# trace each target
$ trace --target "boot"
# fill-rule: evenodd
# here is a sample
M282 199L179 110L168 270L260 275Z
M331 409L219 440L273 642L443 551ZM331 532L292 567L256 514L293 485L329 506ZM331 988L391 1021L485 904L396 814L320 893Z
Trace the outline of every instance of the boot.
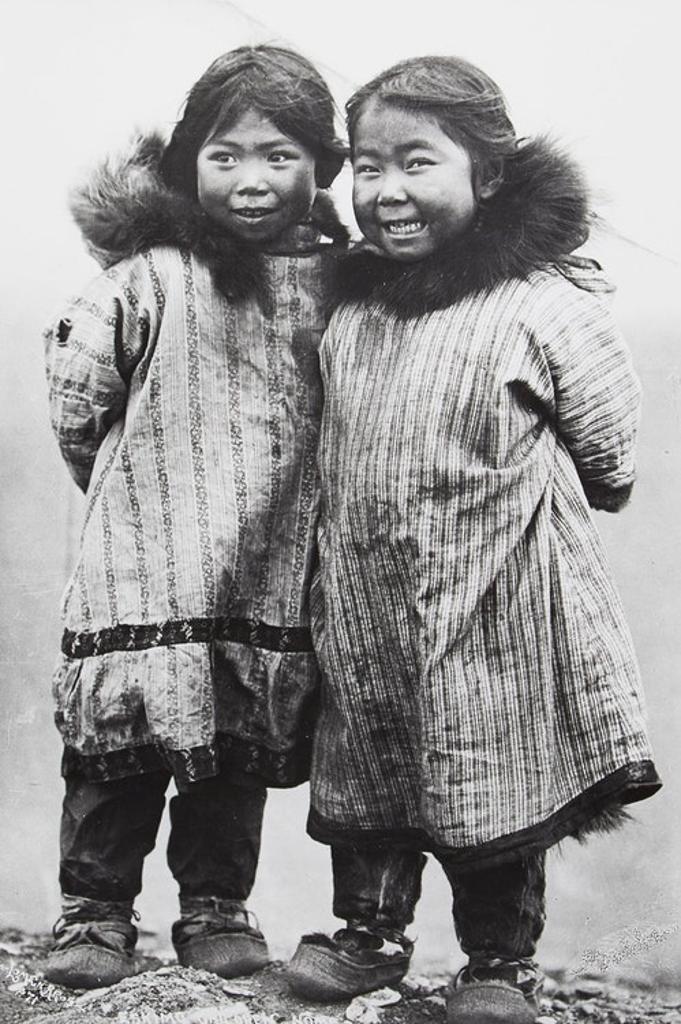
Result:
M487 960L472 960L460 971L447 996L447 1024L533 1024L539 1012L539 998L543 979L535 963L531 960L506 960L496 958Z
M48 981L67 987L88 989L110 986L137 973L138 968L134 958L134 950L137 939L137 929L131 922L134 913L131 901L114 902L100 901L64 894L62 902L63 911L53 930L54 944L48 956L44 974Z
M348 927L338 931L331 937L319 933L303 936L286 971L287 982L295 995L318 1002L326 1002L347 1000L382 987L397 985L408 971L414 944L400 932L376 929L348 922Z
M269 954L266 942L261 932L251 924L253 917L241 901L212 897L181 897L181 917L172 926L172 940L180 965L209 971L227 979L250 974L266 966L269 962Z

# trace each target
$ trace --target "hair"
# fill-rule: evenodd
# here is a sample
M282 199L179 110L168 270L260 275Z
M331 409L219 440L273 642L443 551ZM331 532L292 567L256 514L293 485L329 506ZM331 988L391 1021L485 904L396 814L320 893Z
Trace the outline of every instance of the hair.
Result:
M205 141L219 130L230 127L248 110L256 110L273 123L282 133L305 147L315 158L315 180L319 188L328 188L342 168L347 149L335 134L335 105L329 89L322 77L306 58L288 49L267 45L239 47L224 54L214 61L190 90L181 119L176 125L161 162L161 175L167 185L195 199L197 195L197 156Z
M359 118L368 102L376 99L432 118L448 137L466 149L472 160L478 184L502 179L505 161L517 153L518 140L507 110L505 99L499 87L486 73L464 59L453 56L427 56L401 61L380 74L355 92L345 104L351 149Z

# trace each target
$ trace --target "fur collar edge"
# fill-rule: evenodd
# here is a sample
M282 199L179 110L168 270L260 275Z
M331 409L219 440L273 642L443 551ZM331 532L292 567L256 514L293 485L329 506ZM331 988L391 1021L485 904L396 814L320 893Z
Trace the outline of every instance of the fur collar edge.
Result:
M216 229L197 202L167 186L161 178L160 165L166 144L159 132L145 133L137 132L122 151L107 156L69 195L69 209L90 253L105 269L124 259L156 246L170 246L190 251L208 263L221 290L231 297L237 298L256 292L261 275L260 252ZM311 226L341 249L347 247L348 231L340 221L331 197L326 191L318 190L311 213Z
M527 278L532 271L567 262L571 253L587 240L590 222L590 198L582 173L574 162L548 137L540 137L521 146L516 155L507 165L504 181L493 197L480 204L475 222L455 244L419 261L409 263L389 260L364 245L341 260L340 281L341 298L348 301L371 299L380 302L393 312L408 317L447 307L474 293L489 290L506 280Z

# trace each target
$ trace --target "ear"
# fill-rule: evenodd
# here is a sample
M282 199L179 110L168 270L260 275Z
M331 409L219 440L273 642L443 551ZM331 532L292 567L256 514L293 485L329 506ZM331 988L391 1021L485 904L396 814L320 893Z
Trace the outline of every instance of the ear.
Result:
M477 197L479 201L486 200L490 198L497 192L501 185L503 180L502 176L499 176L487 182L478 186L477 193Z
M491 199L501 188L504 176L501 171L493 177L478 183L475 193L478 203L487 199Z
M502 184L504 179L504 161L500 158L484 161L480 166L478 164L475 185L475 193L477 201L484 201L490 199L498 190Z

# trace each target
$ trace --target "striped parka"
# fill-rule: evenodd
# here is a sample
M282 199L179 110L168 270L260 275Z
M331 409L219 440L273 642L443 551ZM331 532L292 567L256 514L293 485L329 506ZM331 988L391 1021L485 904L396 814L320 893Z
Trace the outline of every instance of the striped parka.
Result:
M313 596L313 633L323 672L322 703L314 750L309 832L322 842L400 844L445 853L461 870L514 857L617 820L621 804L648 796L659 788L646 731L638 668L629 632L589 505L614 510L627 500L634 478L634 448L639 416L639 384L604 297L603 275L588 261L567 257L573 222L556 238L554 197L576 188L573 169L541 144L517 175L523 175L524 203L518 203L512 179L462 251L444 252L423 265L391 264L371 253L349 257L345 300L332 318L320 350L326 400L319 446L323 512L319 531L320 569ZM538 240L531 260L517 262L518 246L531 253L533 233Z
M221 249L197 206L164 189L151 158L159 144L142 139L128 156L105 166L76 198L75 213L85 236L107 268L59 312L45 334L51 419L63 456L77 484L87 493L80 549L63 601L64 633L53 684L57 721L65 746L63 770L102 780L168 767L181 785L215 773L222 762L257 774L273 785L295 785L307 776L318 672L309 631L308 591L313 562L318 501L315 460L322 404L317 348L328 317L335 262L333 246L319 243L320 228L310 224L293 233L291 253L270 255ZM216 285L217 270L236 288L233 295Z

